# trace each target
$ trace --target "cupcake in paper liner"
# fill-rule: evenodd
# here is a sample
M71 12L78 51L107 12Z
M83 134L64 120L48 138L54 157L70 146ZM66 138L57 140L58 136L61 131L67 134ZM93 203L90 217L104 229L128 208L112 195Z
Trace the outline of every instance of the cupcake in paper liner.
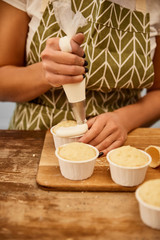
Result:
M159 167L160 165L160 147L158 146L151 145L146 148L145 149L146 152L151 156L152 160L149 166L153 168Z
M56 125L51 128L51 130L50 130L53 136L54 144L55 144L55 148L57 148L62 145L68 143L73 142L77 142L81 137L88 129L87 123L79 125L75 122L77 121L69 120L64 120L66 121L62 121Z
M72 180L81 180L89 178L93 174L95 163L96 160L99 154L99 151L94 147L88 144L77 142L73 142L71 143L65 144L61 146L56 149L55 153L59 161L60 170L62 175L66 178Z
M143 222L148 226L152 228L160 230L160 179L155 179L147 181L137 188L136 193L136 198L139 204L139 206L140 216Z
M106 156L109 163L111 176L112 180L116 183L123 186L129 187L136 186L143 182L144 181L147 169L151 161L151 158L149 154L144 151L141 150L134 147L128 146L123 146L121 147L120 147L110 151Z

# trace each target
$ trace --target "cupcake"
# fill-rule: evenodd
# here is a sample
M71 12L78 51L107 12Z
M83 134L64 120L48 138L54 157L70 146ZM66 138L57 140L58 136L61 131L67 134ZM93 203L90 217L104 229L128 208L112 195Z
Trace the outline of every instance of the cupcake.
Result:
M143 182L145 177L148 166L150 164L151 160L151 159L150 155L145 152L134 147L128 146L123 146L116 149L110 151L107 155L107 159L109 163L112 180L116 183L123 186L135 186Z
M80 138L88 129L87 123L79 125L75 122L77 121L69 120L64 120L66 121L62 121L56 125L51 128L51 130L50 130L53 136L54 143L56 148L66 143L75 142L75 141L77 142Z
M95 162L99 154L99 151L94 147L88 144L77 142L73 142L71 143L65 144L61 146L56 149L55 153L59 161L60 170L62 175L66 178L72 180L81 180L89 178L93 173L94 169Z
M138 200L140 213L141 218L144 223L150 227L160 230L160 179L152 179L154 180L150 180L142 184L136 191L136 199Z

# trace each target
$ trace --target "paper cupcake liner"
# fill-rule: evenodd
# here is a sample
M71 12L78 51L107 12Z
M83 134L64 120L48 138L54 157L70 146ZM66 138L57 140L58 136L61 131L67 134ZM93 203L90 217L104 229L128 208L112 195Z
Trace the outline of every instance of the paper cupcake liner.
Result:
M139 190L141 186L139 188L138 187L136 191L135 195L136 193L136 198L139 204L139 208L141 220L148 226L152 228L160 230L160 209L159 207L155 207L148 204L142 201L142 200L139 195Z
M94 147L90 145L89 146L95 149L96 153L95 157L91 159L83 161L72 161L61 158L58 154L58 149L56 149L55 153L59 161L60 170L62 175L66 178L72 180L83 180L89 178L93 173L96 160L99 154L99 151Z
M136 186L143 182L145 178L146 172L151 161L151 159L150 155L145 152L141 150L139 151L141 151L148 156L149 160L148 163L143 166L137 167L126 167L118 165L112 162L109 158L110 153L115 150L111 150L106 156L109 163L111 176L112 180L116 183L123 186L129 187Z
M146 152L151 156L152 160L149 166L153 168L155 168L159 166L160 166L160 147L158 146L151 145L146 148L145 149Z
M50 131L53 137L55 148L56 149L60 146L64 144L66 144L72 142L78 142L78 141L81 137L82 136L70 137L60 137L55 134L52 130L52 127Z
M59 160L60 170L63 176L68 179L73 180L81 180L89 178L93 173L94 170L95 160L93 160L89 162L85 163L79 163L79 164L71 162L65 162L61 159L59 157Z

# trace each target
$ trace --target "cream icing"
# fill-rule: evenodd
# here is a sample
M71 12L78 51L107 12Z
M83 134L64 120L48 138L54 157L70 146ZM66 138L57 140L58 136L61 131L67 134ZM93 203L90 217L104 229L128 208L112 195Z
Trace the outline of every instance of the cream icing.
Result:
M83 134L88 130L88 126L87 123L83 123L85 124L78 124L74 126L66 127L59 127L56 131L56 135L60 137L68 137L79 136Z

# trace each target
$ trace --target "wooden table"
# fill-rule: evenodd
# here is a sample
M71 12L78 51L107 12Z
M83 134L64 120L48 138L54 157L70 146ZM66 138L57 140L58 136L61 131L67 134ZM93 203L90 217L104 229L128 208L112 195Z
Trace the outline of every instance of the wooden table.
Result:
M77 240L81 239L86 240L95 240L103 239L112 240L116 239L131 240L160 240L160 231L151 229L143 224L139 215L138 204L135 198L134 192L67 192L45 191L39 188L36 183L36 177L38 165L40 159L45 133L42 131L13 131L1 130L0 133L0 240L7 239L13 240L16 239L23 240L27 239L44 240L52 239L55 240ZM139 129L139 137L141 134L142 129Z

